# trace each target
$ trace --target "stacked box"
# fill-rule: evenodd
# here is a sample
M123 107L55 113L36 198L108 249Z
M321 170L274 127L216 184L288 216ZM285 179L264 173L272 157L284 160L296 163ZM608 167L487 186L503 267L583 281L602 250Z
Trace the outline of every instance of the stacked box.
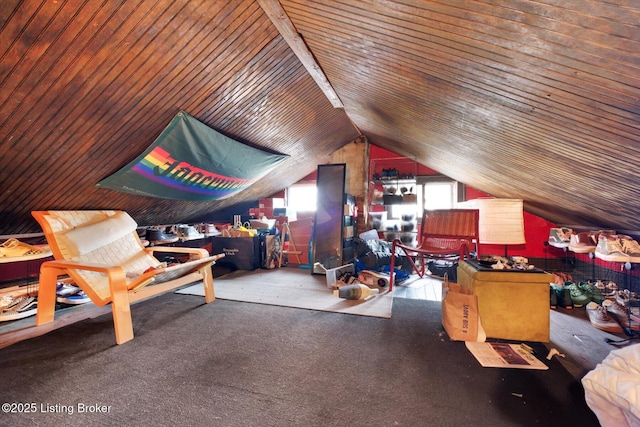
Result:
M259 199L258 204L258 208L261 209L267 209L282 208L285 206L284 199L282 198L269 198L265 199Z
M249 211L249 215L254 217L257 218L261 218L265 217L269 219L274 218L274 212L273 208L250 208Z
M288 217L289 221L294 222L297 218L296 211L292 209L288 208L273 208L275 217L279 217L283 216Z

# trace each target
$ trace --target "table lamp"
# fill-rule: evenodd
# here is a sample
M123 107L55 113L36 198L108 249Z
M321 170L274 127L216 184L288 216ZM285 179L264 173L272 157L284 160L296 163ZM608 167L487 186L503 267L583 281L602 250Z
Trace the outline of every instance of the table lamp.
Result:
M518 199L484 198L480 198L458 204L465 207L479 209L479 240L481 244L495 244L504 245L504 256L507 257L507 246L517 244L525 244L523 208L523 200Z

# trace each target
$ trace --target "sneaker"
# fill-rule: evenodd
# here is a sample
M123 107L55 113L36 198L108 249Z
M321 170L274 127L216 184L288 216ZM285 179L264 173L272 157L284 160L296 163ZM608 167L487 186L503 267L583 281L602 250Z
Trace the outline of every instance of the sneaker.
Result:
M566 282L564 287L569 289L570 296L573 307L581 307L589 303L591 300L590 296L584 292L582 288L578 286L575 282Z
M594 302L590 302L586 307L586 311L588 315L591 324L595 327L602 330L613 333L619 333L623 332L622 328L619 323L615 320L611 318L608 313L606 308Z
M56 288L56 294L57 298L64 297L71 295L73 295L81 291L80 287L76 286L76 285L60 282L58 282Z
M581 282L579 285L583 292L589 295L590 299L597 304L602 304L605 298L600 288L596 286L596 284L589 281L585 282ZM604 290L604 283L602 287Z
M637 312L633 313L628 308L621 305L615 300L605 300L603 303L603 307L605 307L609 314L615 318L625 331L635 330L636 331L640 331L640 313Z
M13 298L14 301L6 308L0 311L0 322L5 321L17 320L20 319L35 315L37 312L37 301L35 297L20 297L18 298Z
M631 260L631 257L624 250L621 240L626 240L621 238L617 235L609 235L601 234L598 238L598 243L595 250L596 257L606 261L619 262L627 262Z
M17 257L33 255L39 255L48 252L48 247L39 247L27 244L18 240L14 238L10 238L1 244L0 245L0 257Z
M78 305L87 303L91 301L89 297L80 289L79 292L63 297L57 297L56 301L63 304L72 305Z
M215 224L211 223L204 223L206 224L202 224L201 231L202 232L207 236L218 236L222 233L216 228Z
M619 290L615 295L615 300L621 305L625 307L636 307L640 306L640 302L638 301L637 294L628 290L627 288L623 290Z
M617 294L618 288L617 284L616 283L612 281L608 281L605 285L604 292L605 298L608 299L614 299L616 294Z
M625 253L630 256L629 262L633 262L635 263L640 262L640 244L635 240L629 237L630 238L621 238L620 240L622 244L622 248Z
M568 246L571 251L575 253L587 253L594 252L597 246L597 242L594 238L593 234L589 232L582 232L575 234L571 234L570 241Z
M560 248L564 248L568 247L570 241L570 237L569 237L572 232L570 228L563 227L561 228L551 228L549 234L548 243L552 246Z
M187 240L202 239L205 237L203 233L198 232L194 226L182 225L177 226L177 234L181 240L185 241Z
M179 237L172 233L165 233L163 230L155 228L150 228L146 230L146 234L145 239L149 241L151 245L162 244L166 244L176 242L179 240Z
M556 291L553 285L551 283L550 285L550 308L554 309L557 308L557 296Z
M569 288L564 286L560 286L554 285L554 288L556 292L557 302L558 306L567 309L572 309L573 305Z

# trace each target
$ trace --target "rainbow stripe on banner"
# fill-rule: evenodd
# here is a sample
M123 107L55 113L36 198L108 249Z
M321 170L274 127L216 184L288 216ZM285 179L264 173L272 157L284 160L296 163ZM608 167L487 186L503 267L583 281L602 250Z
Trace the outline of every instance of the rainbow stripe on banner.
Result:
M148 179L164 186L184 191L211 196L221 199L243 190L252 184L255 180L236 178L225 176L199 168L186 162L176 160L170 153L160 147L156 147L131 169L135 172Z
M221 200L246 189L279 164L286 160L289 156L264 151L236 141L210 128L181 110L147 150L126 166L114 174L97 183L96 187L152 197L181 200L200 201Z

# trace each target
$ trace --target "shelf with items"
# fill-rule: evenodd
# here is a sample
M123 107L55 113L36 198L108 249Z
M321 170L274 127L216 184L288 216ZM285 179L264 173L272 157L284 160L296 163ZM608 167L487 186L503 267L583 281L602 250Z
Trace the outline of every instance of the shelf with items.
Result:
M639 244L630 236L620 234L613 230L590 230L582 231L564 227L550 228L548 241L543 244L548 248L555 248L564 252L564 258L549 258L548 252L545 257L545 269L555 274L561 279L558 284L568 281L581 282L601 283L607 285L612 283L617 290L628 290L632 292L640 292L640 271L637 267L640 263L640 255L635 257L633 253L640 253ZM551 261L560 260L560 265ZM606 242L611 239L611 244Z
M369 169L370 173L369 180L369 206L387 206L399 204L417 204L416 183L417 163L413 160L408 158L399 157L393 158L371 159Z
M374 180L372 182L372 197L371 204L380 206L406 204L414 204L417 202L416 185L416 179L402 178L404 179Z
M417 164L413 159L399 157L395 158L372 159L370 163L369 190L368 228L377 230L380 238L390 242L398 238L405 244L415 244L418 236L418 227L417 220L419 216L417 189Z

